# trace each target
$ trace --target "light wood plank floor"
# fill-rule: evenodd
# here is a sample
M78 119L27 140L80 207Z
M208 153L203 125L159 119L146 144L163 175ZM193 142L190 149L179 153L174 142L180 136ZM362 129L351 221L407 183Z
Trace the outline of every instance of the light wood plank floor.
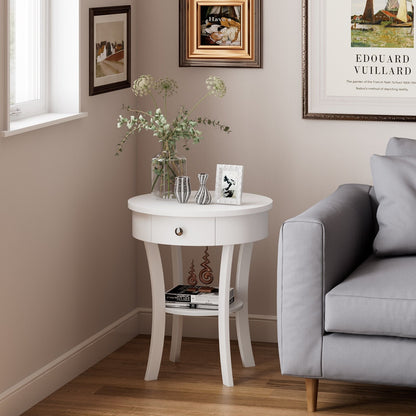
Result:
M143 381L149 344L149 337L139 336L94 366L24 414L26 416L155 416L163 415L174 416L223 416L301 416L307 415L303 380L280 375L276 344L253 343L256 364L254 368L242 368L236 343L232 343L232 353L235 387L229 388L222 385L220 372L217 340L183 339L182 362L174 364L168 361L169 338L166 342L159 380L148 382ZM387 416L416 415L416 389L397 388L322 381L320 385L317 415L370 416L380 415Z

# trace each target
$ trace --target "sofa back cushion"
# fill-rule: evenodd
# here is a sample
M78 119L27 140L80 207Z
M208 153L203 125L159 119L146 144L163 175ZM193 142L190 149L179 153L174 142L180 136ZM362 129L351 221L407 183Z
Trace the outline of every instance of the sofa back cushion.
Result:
M416 254L416 157L408 156L383 156L373 155L371 158L371 168L373 176L374 190L379 204L376 215L379 228L378 232L373 243L373 248L376 255L381 256L391 256Z
M416 140L407 138L392 137L389 141L386 150L386 155L393 156L416 156Z

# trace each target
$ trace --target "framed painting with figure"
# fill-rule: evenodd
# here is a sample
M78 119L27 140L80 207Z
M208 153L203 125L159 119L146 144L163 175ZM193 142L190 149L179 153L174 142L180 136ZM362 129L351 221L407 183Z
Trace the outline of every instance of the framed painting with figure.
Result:
M179 24L180 36L180 66L255 67L261 67L261 10L262 0L180 0L180 20Z
M240 205L242 197L243 168L241 165L229 165L217 164L216 176L215 199L215 203L226 204Z
M414 6L412 0L342 0L337 2L324 0L303 0L303 118L356 120L401 121L416 121L416 57L414 25Z
M89 8L89 95L94 95L117 90L130 87L131 83L130 75L131 69L130 48L131 32L131 5L121 6L93 8Z

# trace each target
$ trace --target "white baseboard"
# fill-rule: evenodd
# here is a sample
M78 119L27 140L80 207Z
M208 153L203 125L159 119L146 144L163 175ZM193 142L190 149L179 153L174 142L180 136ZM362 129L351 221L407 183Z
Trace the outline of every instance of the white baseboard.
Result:
M121 346L139 334L140 320L139 314L140 310L137 308L59 357L0 394L0 415L18 416L77 376Z
M250 330L252 341L263 342L277 343L277 320L276 316L249 314ZM218 338L218 332L217 317L185 317L184 322L183 336L197 338ZM139 334L151 334L151 308L139 308L140 314L140 321ZM230 339L237 339L234 322L234 317L231 317L230 334ZM171 335L171 315L167 314L166 335ZM200 323L203 319L203 324Z

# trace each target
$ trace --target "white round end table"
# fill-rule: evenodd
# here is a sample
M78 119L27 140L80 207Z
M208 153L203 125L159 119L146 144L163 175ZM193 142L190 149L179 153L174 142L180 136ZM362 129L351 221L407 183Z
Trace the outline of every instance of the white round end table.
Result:
M165 313L173 314L172 338L170 354L170 360L174 362L179 361L182 336L183 316L218 316L218 326L220 357L223 385L233 386L233 381L230 350L229 317L230 313L235 315L238 343L243 366L250 367L255 365L251 343L248 318L248 283L253 243L268 236L268 213L272 207L273 201L267 197L244 192L241 205L198 205L192 202L181 204L174 200L164 200L149 194L136 196L128 200L128 206L132 213L132 233L135 238L144 242L150 273L152 296L152 325L151 340L145 380L156 380L159 374L165 335ZM166 244L171 246L174 285L183 284L183 270L181 246L223 246L222 250L219 281L219 305L217 310L175 308L165 306L165 287L162 263L158 244ZM239 245L239 251L234 292L236 300L230 304L229 295L233 254L235 245ZM190 201L195 200L192 194Z

